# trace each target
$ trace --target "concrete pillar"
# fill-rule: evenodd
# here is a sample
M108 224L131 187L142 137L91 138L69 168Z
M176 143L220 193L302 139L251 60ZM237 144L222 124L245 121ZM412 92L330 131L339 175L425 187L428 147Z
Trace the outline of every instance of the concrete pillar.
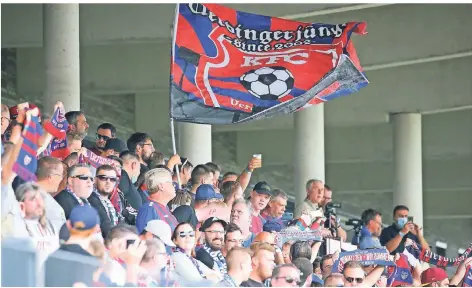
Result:
M177 150L178 154L189 159L189 160L193 165L204 164L208 162L212 161L212 140L211 125L207 125L186 123L175 123L179 127L176 127L178 135L178 146Z
M419 225L423 226L423 197L422 174L422 127L421 114L417 113L401 113L397 114L393 114L391 118L393 125L393 146L394 168L394 206L399 205L406 205L409 209L409 215L414 217L414 222Z
M297 205L306 198L306 191L305 187L307 180L312 179L325 180L325 166L324 131L324 104L319 104L295 113L294 118L295 133L294 138L294 182L296 201Z
M79 15L79 4L43 4L43 37L45 69L44 110L47 112L52 112L55 102L61 100L64 104L66 111L76 110L80 110L80 68Z

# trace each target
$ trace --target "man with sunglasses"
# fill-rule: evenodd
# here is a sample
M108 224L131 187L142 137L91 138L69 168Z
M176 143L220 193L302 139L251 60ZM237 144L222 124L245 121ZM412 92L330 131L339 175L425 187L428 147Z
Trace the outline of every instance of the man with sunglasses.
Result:
M119 223L125 221L121 214L117 212L109 198L116 186L118 179L115 168L109 165L102 165L97 168L95 180L95 189L88 199L90 203L97 211L100 217L100 226L103 238L105 239L111 228Z
M82 206L86 205L90 205L87 199L89 198L93 190L93 180L92 173L89 166L82 164L78 164L69 168L68 173L67 181L67 185L65 189L55 196L55 200L59 203L64 210L65 215L68 220L70 215L73 208L78 205Z
M91 147L88 149L97 155L101 156L104 151L105 153L105 147L107 140L116 138L115 137L116 132L116 128L110 123L102 123L102 124L98 126L96 134L96 140L94 144L94 147Z
M271 279L271 287L298 287L300 284L300 272L295 265L290 263L291 264L283 264L278 266L274 268Z
M344 287L371 287L376 284L382 275L385 268L384 266L377 265L366 277L364 269L360 262L350 261L345 264L343 271L344 281Z

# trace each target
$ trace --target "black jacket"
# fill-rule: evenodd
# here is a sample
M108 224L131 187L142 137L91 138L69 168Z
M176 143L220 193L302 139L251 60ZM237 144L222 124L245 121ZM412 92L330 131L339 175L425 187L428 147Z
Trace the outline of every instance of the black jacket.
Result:
M55 199L60 205L63 209L65 213L66 218L68 221L71 212L74 207L80 204L77 200L72 194L65 190L63 190L58 194L54 197ZM88 199L81 198L84 203L88 203Z
M125 170L122 170L120 183L119 184L119 188L123 193L125 197L127 202L136 210L140 210L139 209L143 203L143 200L138 191L131 181L130 177Z
M94 207L97 211L99 215L100 219L100 227L102 234L104 240L107 236L109 231L110 231L113 226L109 217L106 209L99 198L99 197L96 193L92 193L88 199L88 200L93 208Z

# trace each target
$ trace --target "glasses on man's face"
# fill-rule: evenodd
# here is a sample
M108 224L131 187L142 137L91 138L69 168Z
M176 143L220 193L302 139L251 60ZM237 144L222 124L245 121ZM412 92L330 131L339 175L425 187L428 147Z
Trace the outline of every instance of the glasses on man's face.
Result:
M117 182L117 178L116 177L112 177L103 175L97 175L96 177L101 181L106 182L108 180L113 183L116 183Z
M195 233L194 231L190 231L186 232L182 231L183 232L179 232L179 237L182 238L190 237L191 238L195 237Z
M150 148L154 148L153 143L144 143L141 145L146 146L150 146Z
M7 121L9 124L11 121L11 119L6 117L1 117L1 121Z
M364 278L359 278L349 277L345 277L346 281L350 283L353 283L355 280L355 282L360 284L363 283Z
M99 140L101 139L106 142L109 138L110 140L110 137L98 134L97 132L96 134L96 139Z
M70 177L72 178L76 178L83 181L87 181L88 180L93 181L93 177L86 175L78 175Z
M298 278L298 280L293 278L289 276L285 277L278 277L275 279L284 279L288 284L292 284L294 281L298 287L299 286L301 285L301 282Z

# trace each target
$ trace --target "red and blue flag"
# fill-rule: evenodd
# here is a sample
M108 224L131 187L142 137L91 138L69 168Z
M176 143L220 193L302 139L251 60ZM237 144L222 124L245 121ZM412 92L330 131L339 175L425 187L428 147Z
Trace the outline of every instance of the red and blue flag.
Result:
M367 85L368 81L363 72L353 44L351 40L352 33L365 34L366 23L362 22L352 22L341 24L306 23L237 11L220 5L191 3L192 4L178 4L174 26L171 71L171 118L181 121L210 124L224 124L239 123L266 118L281 114L286 114L354 92Z

